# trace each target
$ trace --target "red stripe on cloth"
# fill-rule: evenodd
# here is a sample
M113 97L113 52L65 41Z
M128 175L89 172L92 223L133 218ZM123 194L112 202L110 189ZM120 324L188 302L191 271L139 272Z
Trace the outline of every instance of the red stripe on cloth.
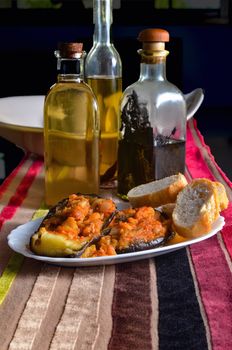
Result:
M188 123L187 131L187 135L186 154L186 163L190 173L191 173L192 177L195 178L206 177L212 180L214 180L214 178L211 173L206 163L205 162L203 157L199 149L196 145L190 128Z
M221 214L224 216L225 220L225 225L222 230L222 234L223 240L225 244L231 258L232 260L232 203L229 203L229 207Z
M212 340L214 350L232 350L232 311L232 275L222 250L218 243L217 236L215 236L198 244L192 245L190 248L192 259L194 265L202 299L208 319Z
M206 163L202 154L200 150L195 143L190 126L188 124L187 131L187 137L186 158L186 162L188 169L190 173L193 178L200 177L204 177L208 178L212 180L217 180L212 173ZM225 225L222 230L222 236L230 256L232 259L232 203L230 203L229 207L220 214L225 217ZM193 125L195 131L203 148L205 148L211 160L218 171L228 185L232 188L232 183L226 176L216 163L212 154L209 147L205 144L203 136L197 128L196 120Z
M215 236L210 239L206 240L202 243L190 246L190 251L198 282L200 291L208 320L212 339L213 349L218 350L227 350L232 349L232 340L231 336L232 332L232 277L230 269L224 253L218 241L217 236ZM211 161L225 181L231 186L231 183L215 162L214 158L211 153L209 148L205 143L203 137L200 133L195 122L192 126L187 128L187 167L192 177L205 177L213 180L217 180L205 162L203 151L206 150ZM232 254L232 240L231 236L232 226L232 221L231 217L232 211L232 204L230 203L229 208L223 212L226 224L223 229L222 236L227 249L230 255ZM193 127L203 150L198 147L192 133L191 127ZM217 316L222 315L222 317Z
M19 171L22 166L26 161L28 159L28 155L25 155L22 159L18 165L10 174L4 181L1 185L0 188L0 198L7 189L10 184Z
M21 205L27 194L30 187L37 175L40 171L43 164L42 159L38 159L34 161L24 177L20 183L15 193L10 199L8 203L3 209L0 215L0 229L6 220L8 220L12 218L17 210Z

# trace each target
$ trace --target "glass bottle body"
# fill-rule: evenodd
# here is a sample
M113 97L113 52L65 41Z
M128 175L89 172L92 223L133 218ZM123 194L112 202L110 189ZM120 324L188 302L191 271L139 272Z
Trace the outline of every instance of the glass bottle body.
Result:
M165 177L180 172L184 173L185 167L185 145L186 123L186 105L183 94L177 87L166 80L165 69L165 57L152 63L141 62L140 77L138 81L127 88L123 94L121 106L121 130L118 153L118 193L122 196L126 196L129 190L135 186Z
M78 192L85 193L98 193L99 187L99 127L98 112L96 100L90 88L78 75L68 74L58 75L58 81L50 90L46 96L44 110L44 131L45 153L45 201L48 206L53 205L70 194Z
M87 56L85 65L86 77L87 82L92 88L97 100L99 108L101 129L100 164L100 173L102 181L107 180L115 173L117 160L118 139L119 125L119 108L122 91L122 73L120 56L111 41L110 33L110 29L112 21L112 0L94 0L94 39L93 46Z

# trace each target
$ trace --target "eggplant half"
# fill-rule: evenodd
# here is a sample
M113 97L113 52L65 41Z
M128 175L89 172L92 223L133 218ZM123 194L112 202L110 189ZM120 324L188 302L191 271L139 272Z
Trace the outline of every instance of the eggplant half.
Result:
M161 212L151 207L141 207L139 208L131 208L116 212L107 229L107 233L100 236L94 242L90 242L82 251L82 258L110 255L114 255L139 251L146 250L159 247L165 244L173 235L171 228L171 219Z
M102 232L106 233L105 228L108 226L116 212L116 207L114 202L110 199L101 198L97 196L91 195L72 194L67 198L61 200L58 204L51 208L36 232L32 236L29 244L31 251L38 255L57 257L70 257L77 256L77 253L85 248L97 240L97 237L101 237Z

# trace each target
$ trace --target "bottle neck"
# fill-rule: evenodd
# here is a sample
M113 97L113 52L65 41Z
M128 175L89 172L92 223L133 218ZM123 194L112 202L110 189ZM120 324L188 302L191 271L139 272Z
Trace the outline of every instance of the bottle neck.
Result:
M83 80L83 67L82 58L58 58L57 65L57 69L58 75L57 80L58 78L58 82L65 81L78 81Z
M140 81L147 80L153 80L162 81L166 80L166 56L167 56L169 52L165 50L160 50L162 51L157 50L153 51L153 50L150 51L140 50L137 52L141 55L140 76Z
M164 61L157 63L153 63L141 62L140 67L140 76L139 81L150 80L162 81L166 80L166 60L162 60Z
M93 3L93 13L94 29L94 33L93 38L94 44L100 43L103 44L110 44L111 42L111 35L112 13L112 0L94 0Z

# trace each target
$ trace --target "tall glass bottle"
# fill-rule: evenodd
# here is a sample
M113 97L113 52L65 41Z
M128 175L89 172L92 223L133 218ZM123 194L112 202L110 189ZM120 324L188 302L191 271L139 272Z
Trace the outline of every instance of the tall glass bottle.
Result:
M122 92L122 72L120 55L115 48L112 42L111 37L112 11L112 0L93 0L93 17L94 25L93 46L87 56L85 66L85 71L87 82L92 88L97 98L100 114L101 133L100 160L100 173L102 182L109 179L116 173L119 125L119 105Z
M138 40L143 43L143 48L138 51L141 56L140 75L139 80L127 88L123 94L121 106L121 131L118 154L118 192L122 197L126 195L130 189L138 185L172 175L178 172L184 172L185 168L185 145L186 123L186 103L182 92L174 85L166 79L166 57L169 53L165 48L165 42L169 42L169 33L162 29L146 29L139 33Z
M97 102L92 90L83 80L83 61L85 53L82 49L82 43L62 43L56 52L58 73L57 81L50 89L45 99L44 110L44 132L45 154L45 200L47 205L50 206L72 193L78 192L85 193L98 193L99 185L99 118Z

